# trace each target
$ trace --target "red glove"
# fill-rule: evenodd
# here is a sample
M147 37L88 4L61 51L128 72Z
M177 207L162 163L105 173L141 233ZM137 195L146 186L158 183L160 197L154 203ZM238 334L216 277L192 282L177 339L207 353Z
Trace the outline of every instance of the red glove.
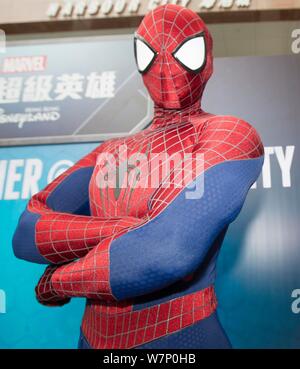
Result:
M43 305L48 306L62 306L69 302L70 298L66 296L67 297L62 297L57 295L53 289L52 285L51 278L53 274L57 268L57 266L48 266L39 281L35 289L36 295L37 300Z

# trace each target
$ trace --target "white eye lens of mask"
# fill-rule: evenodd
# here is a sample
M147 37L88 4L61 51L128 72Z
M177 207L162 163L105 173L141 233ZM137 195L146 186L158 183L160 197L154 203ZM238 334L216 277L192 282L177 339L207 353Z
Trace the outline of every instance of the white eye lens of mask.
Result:
M135 37L135 54L137 66L139 71L141 72L145 72L150 66L155 57L155 53L149 46L139 39Z
M199 71L205 62L206 56L206 52L204 36L200 35L186 41L182 45L177 48L173 54L176 60L181 64L187 69L191 71L195 72Z

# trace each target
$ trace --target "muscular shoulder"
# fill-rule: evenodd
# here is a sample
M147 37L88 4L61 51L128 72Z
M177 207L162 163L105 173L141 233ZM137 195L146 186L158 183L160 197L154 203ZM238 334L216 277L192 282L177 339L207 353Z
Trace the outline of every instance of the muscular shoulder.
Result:
M232 116L218 116L211 115L207 119L201 130L199 140L199 147L203 152L207 151L212 156L223 160L221 161L231 160L250 159L260 157L263 153L263 146L260 138L256 130L247 122L239 118Z

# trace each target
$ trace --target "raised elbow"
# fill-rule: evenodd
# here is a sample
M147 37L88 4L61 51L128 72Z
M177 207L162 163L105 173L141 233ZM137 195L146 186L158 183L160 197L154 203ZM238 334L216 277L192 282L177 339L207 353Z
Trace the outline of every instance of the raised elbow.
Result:
M32 213L27 210L25 210L22 214L14 234L12 242L13 250L14 254L17 258L36 263L42 264L46 264L48 263L40 254L36 246L35 241L35 225L40 215Z

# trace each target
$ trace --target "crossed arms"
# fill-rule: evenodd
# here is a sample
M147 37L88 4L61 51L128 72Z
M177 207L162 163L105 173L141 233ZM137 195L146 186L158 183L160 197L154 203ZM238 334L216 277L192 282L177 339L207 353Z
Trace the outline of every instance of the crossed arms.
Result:
M201 264L214 240L236 217L241 209L249 189L258 176L263 162L262 149L249 151L248 144L246 153L230 161L221 154L218 160L214 160L214 165L207 165L204 178L205 194L199 199L187 199L185 189L159 214L148 221L133 217L106 218L93 217L88 214L88 186L99 149L86 156L56 180L32 198L21 218L14 237L13 244L16 256L32 262L41 262L49 264L36 289L38 300L45 305L59 305L65 303L72 297L85 297L93 299L124 300L156 291L174 283L195 271ZM215 149L211 150L206 143L205 152L207 163L216 156ZM257 137L250 137L253 145L257 146Z

